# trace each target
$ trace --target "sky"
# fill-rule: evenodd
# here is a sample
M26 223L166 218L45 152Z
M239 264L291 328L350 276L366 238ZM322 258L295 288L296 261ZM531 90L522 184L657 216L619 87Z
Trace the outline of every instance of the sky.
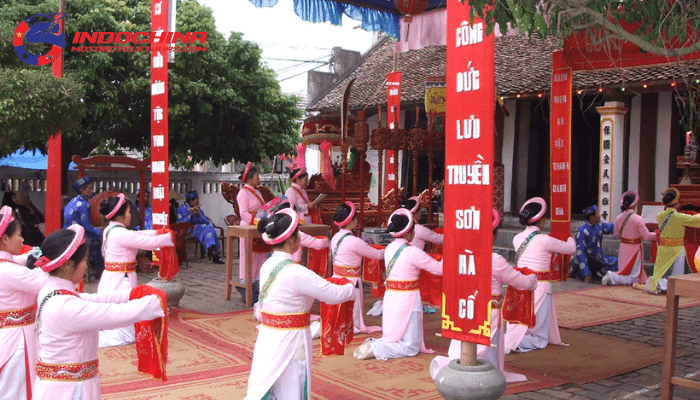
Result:
M274 60L271 59L316 60L328 61L333 47L339 46L345 49L358 51L362 53L371 46L373 34L359 28L353 29L361 23L343 15L343 26L334 26L329 23L315 23L304 21L296 15L293 9L293 0L280 0L276 6L269 8L257 8L247 0L199 0L199 3L212 9L218 31L228 37L231 31L242 32L244 40L255 42L261 47L263 60L268 66L278 72L278 78L283 92L288 93L305 94L307 85L306 70L320 66L317 71L330 72L327 65Z

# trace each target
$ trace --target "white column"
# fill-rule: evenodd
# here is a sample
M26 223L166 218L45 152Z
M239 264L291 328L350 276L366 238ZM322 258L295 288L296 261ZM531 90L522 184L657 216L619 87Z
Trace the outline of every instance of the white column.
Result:
M520 100L518 103L519 112L517 113L519 117L517 122L518 126L517 163L514 167L514 176L516 180L516 203L514 206L514 211L519 211L520 207L527 199L528 167L528 159L530 136L530 117L532 102L531 100Z
M628 190L639 191L639 171L640 149L640 140L641 130L640 126L641 120L641 95L636 95L631 99L630 120L629 160L628 167L629 174L628 177Z
M611 222L620 212L619 207L614 207L615 204L619 204L619 200L623 192L622 188L624 169L624 141L625 115L629 109L621 102L605 102L603 107L596 107L601 116L599 186L599 201L598 205L602 221Z
M656 151L655 157L656 161L655 191L658 196L669 186L671 139L671 127L673 92L661 92L658 96Z
M512 205L512 189L514 165L513 161L514 159L515 134L517 103L515 100L509 100L505 102L506 106L510 112L510 116L504 118L502 157L502 161L504 165L504 212L512 212L517 209Z

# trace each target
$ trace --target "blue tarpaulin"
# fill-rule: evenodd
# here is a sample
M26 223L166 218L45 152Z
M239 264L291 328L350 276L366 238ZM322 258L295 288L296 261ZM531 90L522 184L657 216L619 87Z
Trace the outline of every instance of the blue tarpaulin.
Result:
M384 32L398 40L400 35L400 19L401 15L395 6L393 0L358 0L348 4L341 1L323 0L294 0L294 9L296 14L304 20L312 22L329 22L334 25L341 25L343 14L361 22L361 29L368 31L379 31ZM249 0L257 7L272 7L278 4L278 0ZM429 0L427 10L446 6L445 0Z

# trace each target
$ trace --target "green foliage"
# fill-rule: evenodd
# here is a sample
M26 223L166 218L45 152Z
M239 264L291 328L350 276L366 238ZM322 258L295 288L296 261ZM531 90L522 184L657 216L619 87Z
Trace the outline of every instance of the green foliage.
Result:
M689 0L658 1L640 0L584 0L461 0L471 7L470 12L472 17L478 16L486 22L488 33L492 32L497 23L503 35L507 32L508 26L517 27L520 32L531 36L536 33L542 37L552 35L563 38L583 30L587 30L605 38L620 39L634 43L644 51L666 56L671 58L700 51L700 2ZM632 33L622 28L622 23L634 24L636 28ZM592 35L590 40L596 40Z
M293 121L301 116L296 97L282 94L274 72L261 63L261 50L257 45L243 40L241 33L232 33L228 39L217 31L211 9L201 5L195 0L178 0L176 31L181 32L198 31L207 33L207 52L177 53L175 63L169 65L169 147L171 164L186 167L198 162L210 160L217 164L226 163L233 159L257 162L264 157L286 152L298 142L298 125ZM103 53L95 52L70 52L74 32L150 32L150 3L139 0L69 0L67 4L66 34L69 41L65 58L66 76L75 82L63 85L69 90L75 88L85 113L71 118L79 123L63 128L71 139L71 152L85 155L96 148L102 153L121 148L149 153L150 147L150 57L148 53L126 52ZM8 28L12 31L21 20L33 14L57 9L57 0L3 0L0 7L0 36L0 69L27 70L12 52L12 36L6 34ZM49 70L33 68L32 73Z
M50 69L33 69L22 68L12 69L0 67L0 155L7 155L20 148L29 149L38 149L45 152L48 137L60 130L68 132L76 130L80 127L80 120L84 114L85 108L79 99L85 94L83 89L71 75L61 80L52 77Z

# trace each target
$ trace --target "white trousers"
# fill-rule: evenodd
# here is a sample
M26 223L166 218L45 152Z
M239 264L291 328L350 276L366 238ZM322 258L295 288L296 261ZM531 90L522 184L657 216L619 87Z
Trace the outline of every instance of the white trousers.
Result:
M422 305L420 296L416 296L416 302L412 311L408 325L404 334L398 342L392 343L385 342L381 339L373 339L371 343L371 347L376 359L383 360L415 356L419 353L423 337L423 328L421 322L422 312Z

